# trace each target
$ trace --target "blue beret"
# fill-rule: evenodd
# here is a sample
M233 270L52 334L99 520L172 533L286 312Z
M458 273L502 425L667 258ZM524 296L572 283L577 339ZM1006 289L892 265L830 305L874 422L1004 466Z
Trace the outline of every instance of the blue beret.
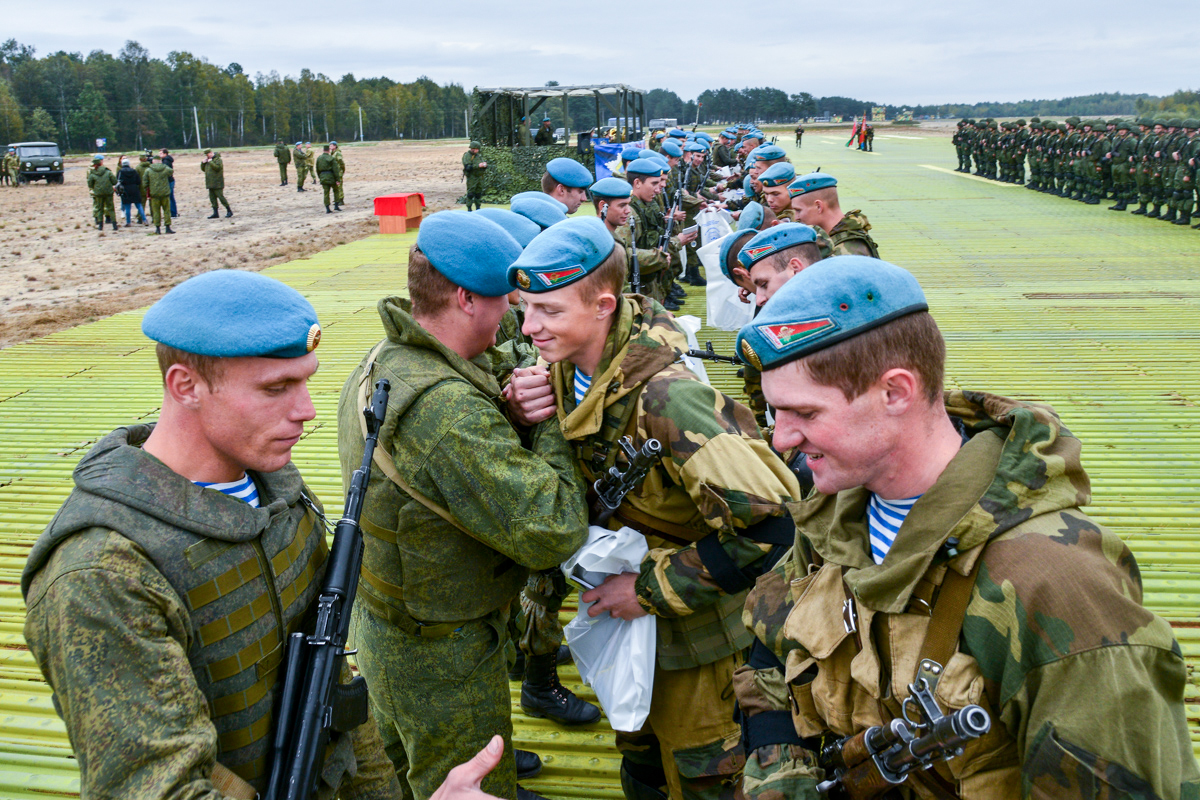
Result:
M698 141L691 141L684 145L683 150L687 152L707 152L707 148L706 145Z
M661 146L663 153L671 157L681 157L683 153L683 149L680 144L674 141L664 141Z
M737 220L738 230L757 229L763 224L765 211L762 204L757 201L751 201L740 213Z
M541 227L529 219L521 215L506 209L491 207L478 209L474 212L497 224L512 236L522 248L528 245L531 240L541 232Z
M295 146L298 147L302 146L303 143L299 141L295 143Z
M663 166L659 160L655 158L640 158L640 157L629 163L626 169L626 174L632 178L633 176L652 177L656 177L662 175L665 170Z
M662 131L658 131L660 132L656 133L654 139L659 140L666 138L667 134Z
M618 198L629 197L631 194L631 186L628 181L613 177L609 177L600 180L591 186L591 191L594 196L609 198Z
M559 201L540 191L528 191L514 194L509 203L522 198L531 198L549 201L561 210L565 215L568 210L567 206Z
M561 208L562 204L547 195L538 193L523 193L529 195L513 199L510 205L512 211L531 220L544 230L568 218Z
M679 138L684 138L686 135L684 131L680 128L672 128L667 131L667 134L672 137Z
M758 179L763 186L773 187L780 186L791 183L795 178L795 170L793 164L786 162L779 162L770 166L760 174Z
M767 143L755 148L755 153L759 159L766 160L776 160L786 158L786 152L779 145Z
M661 157L658 153L645 147L637 155L637 159L660 159Z
M569 220L546 230L534 240L508 270L508 282L511 287L537 293L551 291L571 284L583 278L606 260L616 246L616 242L604 223L595 217L582 217Z
M719 134L728 138L733 139L737 138L737 132L735 128L726 128Z
M464 211L446 211L433 214L423 221L418 230L417 245L437 271L456 285L485 297L497 297L510 291L505 276L507 268L521 252L521 245L498 224L478 214Z
M666 158L660 154L655 153L649 160L653 163L660 165L663 173L667 173L671 171L671 166Z
M753 228L740 229L731 233L722 238L719 253L719 262L721 270L731 281L733 280L732 269L740 265L737 256L742 248L757 233ZM742 216L746 215L744 210Z
M638 157L640 153L644 151L646 148L629 147L621 151L621 160L625 163L627 163Z
M335 141L331 141L328 143L332 146L336 146L339 144Z
M738 254L738 261L748 270L757 262L770 255L794 246L817 241L814 228L798 223L782 223L758 233Z
M694 140L697 136L695 132L690 131L685 133L685 141L689 141Z
M546 171L554 180L563 185L573 188L585 188L591 185L594 179L589 170L580 163L569 158L561 157L549 161L546 166Z
M713 141L713 137L709 134L705 132L698 132L695 134L695 138L710 143Z
M789 185L789 193L792 198L810 192L837 186L837 180L831 175L820 172L814 172L796 178Z
M296 290L273 278L256 273L233 270L218 270L193 277L176 286L147 311L142 322L142 332L151 339L182 351L202 356L296 358L316 349L322 335L317 316L311 304Z
M761 370L767 370L826 348L904 315L929 309L924 294L913 274L893 264L864 256L839 256L821 261L801 271L776 292L753 321L742 328L737 337L736 351L751 365Z

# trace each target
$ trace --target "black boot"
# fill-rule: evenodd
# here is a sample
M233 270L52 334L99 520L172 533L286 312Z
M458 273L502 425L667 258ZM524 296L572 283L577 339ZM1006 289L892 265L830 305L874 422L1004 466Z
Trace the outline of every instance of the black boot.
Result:
M341 206L339 203L335 202L333 208L336 211L342 211Z
M518 780L530 779L537 776L542 770L543 765L541 759L537 754L530 751L514 748L514 755L516 763L516 771Z
M156 226L155 231L155 235L161 235L161 230L159 226Z
M1152 207L1150 211L1144 215L1149 219L1160 218L1159 206L1156 202Z
M697 287L703 287L707 285L707 280L700 274L699 267L699 263L695 264L689 264L688 271L688 277L690 285Z
M518 784L517 789L517 800L548 800L545 797L522 787Z
M1115 205L1109 207L1109 210L1120 211L1125 211L1127 207L1126 201L1124 199L1120 199Z
M601 713L598 707L580 699L560 683L557 671L557 652L545 655L527 657L526 678L522 685L520 707L529 716L548 718L563 725L577 725L593 723L600 719Z
M111 221L112 226L112 230L116 233L119 229L116 221L115 219Z
M668 292L668 298L679 300L686 299L687 295L685 291L678 285L674 285Z
M626 800L667 800L668 796L664 790L666 786L666 776L661 773L661 769L655 770L656 774L652 777L636 773L647 771L643 765L631 765L628 760L623 759L620 771L621 786Z
M1159 217L1161 220L1169 222L1174 222L1177 214L1176 209L1172 208L1168 212Z
M329 205L327 205L325 206L327 214L331 214L332 212Z
M97 223L98 230L103 231L104 227L103 222L103 220L98 220Z
M1173 224L1178 225L1190 225L1191 221L1191 215L1185 212L1181 212L1176 220L1175 219Z
M301 186L298 186L297 188L297 192L303 192L307 191Z
M681 304L669 296L662 304L665 309L669 311L677 311L681 309Z
M1093 194L1087 196L1084 200L1085 204L1094 205L1100 204L1101 201L1099 196Z
M1141 203L1138 208L1131 212L1132 215L1147 215L1147 203Z
M232 211L227 207L226 210L225 217L228 218L232 217L233 215Z
M172 229L169 224L165 226L165 233L168 234L175 234L175 233Z
M526 657L524 651L517 647L517 654L513 666L508 672L508 679L514 681L523 681L525 673L526 663ZM559 647L557 652L556 663L560 665L573 662L573 656L568 646L564 644Z
M220 215L219 214L218 209L214 207L213 212L208 218L209 219L218 219Z

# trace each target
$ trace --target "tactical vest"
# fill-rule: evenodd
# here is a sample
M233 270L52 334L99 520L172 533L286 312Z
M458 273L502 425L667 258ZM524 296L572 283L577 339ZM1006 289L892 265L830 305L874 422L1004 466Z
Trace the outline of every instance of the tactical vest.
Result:
M657 617L657 664L664 670L679 670L707 664L749 647L754 637L740 620L746 595L745 591L734 594L724 594L712 605L682 617ZM619 449L615 442L624 435L630 435L638 448L642 444L637 433L637 413L643 385L606 405L601 427L597 433L571 441L589 487L615 463ZM669 488L670 494L682 496L682 502L691 503L683 487L675 485L665 470L656 464L650 471L643 485L629 494L610 523L610 527L617 529L625 525L638 530L647 536L649 548L679 548L698 541L713 532L707 525L695 528L672 524L654 517L653 508L639 508L635 503L643 495L642 488L648 483ZM680 362L667 368L683 370L690 378L696 379Z
M432 638L446 636L465 621L475 620L506 607L525 585L528 570L448 521L398 485L380 468L372 472L361 519L365 547L359 589L364 609L412 634ZM353 372L346 389L355 399L360 386L385 378L392 383L387 412L376 453L376 461L390 460L394 448L406 446L394 436L402 418L422 397L451 382L472 385L430 349L386 340L370 362L370 356ZM361 463L364 438L359 417L363 404L354 399L339 405L339 447L344 473L347 477ZM436 396L425 400L437 403Z
M137 471L182 496L178 509L195 508L188 500L204 492L203 505L218 510L215 518L195 519L196 526L210 531L206 536L169 523L130 502L131 495L123 490L111 497L75 489L33 547L25 572L25 587L62 540L97 527L119 533L142 549L180 597L190 625L187 657L199 689L206 698L217 735L217 760L260 791L264 789L279 669L288 635L300 628L318 592L328 551L316 504L307 498L298 470L291 464L271 474L252 473L263 506L256 510L240 500L194 486L146 454ZM340 774L353 759L350 737L340 737L337 757L328 750L324 775ZM128 444L140 448L152 426L139 425L128 428Z

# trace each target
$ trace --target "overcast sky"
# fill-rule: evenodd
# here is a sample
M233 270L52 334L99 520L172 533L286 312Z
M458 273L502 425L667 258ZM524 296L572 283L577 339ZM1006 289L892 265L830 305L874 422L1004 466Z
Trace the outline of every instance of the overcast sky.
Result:
M0 36L34 46L39 54L100 49L115 54L128 39L137 40L159 59L172 50L186 50L220 65L238 61L249 75L273 70L294 76L304 67L337 79L349 71L359 78L383 75L408 82L423 74L439 83L456 82L471 87L624 82L642 89L669 88L687 101L706 88L763 86L893 104L998 101L1060 97L1112 91L1168 94L1180 88L1200 88L1197 0L1130 0L974 2L970 0L853 0L849 2L712 2L602 3L514 0L487 2L348 0L326 4L220 0L121 7L78 0L58 0L6 15Z

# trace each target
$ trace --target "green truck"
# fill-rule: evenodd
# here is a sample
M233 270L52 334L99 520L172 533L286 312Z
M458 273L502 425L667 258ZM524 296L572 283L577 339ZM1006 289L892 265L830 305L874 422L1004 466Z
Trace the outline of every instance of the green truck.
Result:
M19 181L23 183L44 179L51 184L63 184L64 160L58 145L52 142L11 142L7 147L15 148L19 159Z

